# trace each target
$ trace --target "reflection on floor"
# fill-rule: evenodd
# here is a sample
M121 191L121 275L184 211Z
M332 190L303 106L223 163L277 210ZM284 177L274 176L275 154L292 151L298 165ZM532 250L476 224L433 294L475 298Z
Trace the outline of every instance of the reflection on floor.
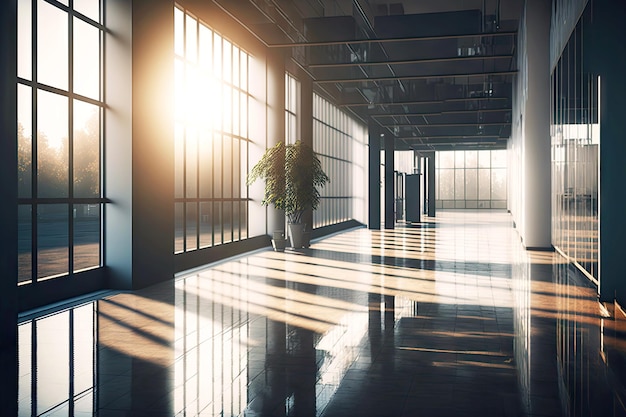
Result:
M184 416L624 416L626 321L617 311L618 319L603 319L593 289L553 252L523 252L509 215L503 212L448 212L418 224L380 231L357 229L315 243L309 250L281 253L262 251L182 276L175 280L131 294L120 294L23 322L19 325L19 415Z

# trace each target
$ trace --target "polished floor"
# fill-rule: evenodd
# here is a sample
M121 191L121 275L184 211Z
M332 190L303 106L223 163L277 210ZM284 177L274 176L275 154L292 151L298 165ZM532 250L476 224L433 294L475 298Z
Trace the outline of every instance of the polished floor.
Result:
M393 230L356 229L315 242L310 249L283 253L260 251L182 275L172 281L136 292L111 295L40 316L24 317L19 324L19 415L178 416L580 416L625 416L626 320L618 309L610 319L597 301L596 290L556 253L523 251L508 213L487 211L444 211L420 224L400 226Z

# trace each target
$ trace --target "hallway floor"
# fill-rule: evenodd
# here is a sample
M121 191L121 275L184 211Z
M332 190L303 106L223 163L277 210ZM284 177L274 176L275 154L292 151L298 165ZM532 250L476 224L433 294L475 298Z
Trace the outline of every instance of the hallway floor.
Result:
M193 271L168 282L133 293L121 293L21 322L19 328L19 415L180 416L529 416L625 416L626 321L619 310L616 319L604 318L593 287L556 253L523 251L509 214L502 211L444 211L420 224L400 225L393 230L356 229L315 242L310 249L280 253L264 250Z

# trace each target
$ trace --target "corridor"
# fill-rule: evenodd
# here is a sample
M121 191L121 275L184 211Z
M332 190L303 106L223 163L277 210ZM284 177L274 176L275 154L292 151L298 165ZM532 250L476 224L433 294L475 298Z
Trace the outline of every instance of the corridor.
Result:
M419 224L399 225L393 230L355 229L314 242L310 249L281 253L263 250L185 273L174 280L132 293L110 294L49 312L22 316L19 326L19 415L179 416L562 416L625 416L624 399L626 321L619 310L608 319L596 299L596 290L557 253L524 251L508 212L484 211L443 211Z

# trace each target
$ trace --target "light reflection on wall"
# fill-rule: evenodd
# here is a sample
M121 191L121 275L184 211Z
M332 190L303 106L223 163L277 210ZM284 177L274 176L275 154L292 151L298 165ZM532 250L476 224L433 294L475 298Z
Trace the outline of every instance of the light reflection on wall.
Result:
M90 415L95 411L94 387L96 363L95 346L96 341L94 315L96 307L94 302L51 315L22 322L18 327L18 356L19 378L18 382L19 396L18 401L19 415L40 415L46 413L73 415L84 413Z

